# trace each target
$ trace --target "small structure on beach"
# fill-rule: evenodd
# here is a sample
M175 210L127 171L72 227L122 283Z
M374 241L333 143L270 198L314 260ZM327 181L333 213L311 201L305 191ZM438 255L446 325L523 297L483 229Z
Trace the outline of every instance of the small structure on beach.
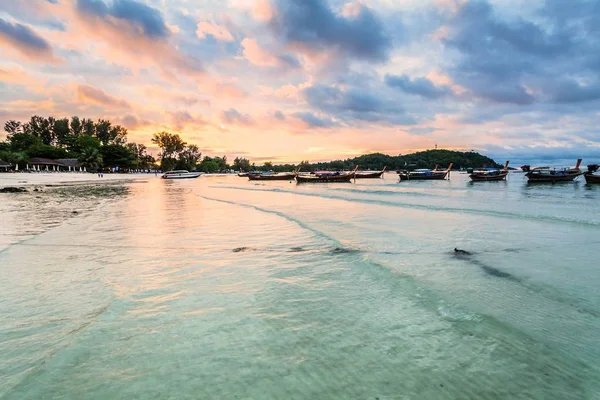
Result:
M55 171L60 170L60 167L62 167L62 164L56 160L48 159L46 158L34 157L27 160L27 165L32 167L32 169L37 170Z
M67 159L59 159L55 161L57 161L61 164L64 170L73 171L77 171L81 169L81 165L78 159L76 158L71 158Z
M5 172L9 170L12 166L13 165L9 163L2 160L0 160L0 172Z

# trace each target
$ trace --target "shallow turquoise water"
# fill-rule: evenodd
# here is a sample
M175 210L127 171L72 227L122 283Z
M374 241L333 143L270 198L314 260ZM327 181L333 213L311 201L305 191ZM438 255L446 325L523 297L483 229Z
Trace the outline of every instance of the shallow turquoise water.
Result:
M166 182L159 179L101 188L57 188L26 195L2 195L0 251L0 399L182 399L600 399L600 251L600 188L579 183L527 186L521 174L511 174L507 182L468 183L465 175L454 173L450 181L397 183L394 173L383 179L331 185L298 185L288 182L252 182L233 176ZM471 257L455 257L454 246L474 252Z

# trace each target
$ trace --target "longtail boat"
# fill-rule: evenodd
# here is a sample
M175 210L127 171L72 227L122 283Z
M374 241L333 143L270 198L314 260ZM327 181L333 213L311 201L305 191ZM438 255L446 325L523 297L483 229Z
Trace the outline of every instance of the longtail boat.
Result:
M379 171L357 171L356 174L355 179L366 179L381 178L383 175L386 169L384 166L383 170Z
M437 165L433 170L429 169L418 169L411 171L398 171L400 181L405 180L442 180L447 178L452 167L453 163L450 163L446 170L437 170Z
M600 166L596 164L591 164L593 165L588 165L588 170L584 175L586 182L586 183L591 184L596 183L596 184L600 183L600 175L598 174L594 174L595 172L599 170Z
M550 183L572 181L579 176L583 174L579 167L581 163L582 159L578 159L575 167L570 167L559 169L551 168L547 166L534 168L525 174L528 178L529 182L539 182Z
M495 168L476 169L468 176L474 181L498 181L506 179L509 172L508 167L510 161L506 161L505 167L501 169Z
M351 172L335 172L325 171L303 175L300 174L296 175L296 179L297 183L322 183L345 182L351 182L355 177L358 166Z
M293 180L296 176L296 172L289 172L285 173L268 173L252 174L246 175L250 181L273 181L278 180L276 181L287 180Z

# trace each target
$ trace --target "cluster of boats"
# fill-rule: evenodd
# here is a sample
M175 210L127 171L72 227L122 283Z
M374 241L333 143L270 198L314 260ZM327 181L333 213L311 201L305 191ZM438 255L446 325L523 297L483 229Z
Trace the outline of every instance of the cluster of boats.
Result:
M270 171L263 172L257 171L239 173L238 176L247 178L252 181L290 181L294 180L298 183L319 183L350 182L357 179L368 179L381 178L386 170L385 166L381 171L359 171L358 166L352 171L327 171L305 172L298 171L277 173ZM586 172L580 168L582 159L578 159L575 167L553 168L546 166L532 168L528 165L520 167L530 182L547 182L551 183L571 181L583 174L587 183L600 183L600 166L596 164L588 165ZM437 165L432 169L396 170L400 181L421 180L440 180L449 179L453 163L450 163L446 169L439 170ZM469 176L472 181L501 181L507 178L509 171L509 161L507 161L503 168L484 168L469 170ZM168 171L160 177L164 179L184 179L197 178L203 174L199 172L190 172L183 170Z
M319 183L342 182L350 182L356 179L364 179L381 178L385 172L385 167L380 171L358 171L358 166L352 171L329 171L303 172L298 171L290 172L275 173L270 171L266 172L256 172L258 171L237 174L241 177L246 177L252 181L263 181L286 180L290 181L295 180L299 183Z
M280 180L295 180L299 183L312 182L318 183L341 182L349 182L356 179L381 178L385 172L385 168L380 171L358 171L358 166L352 171L323 171L300 173L300 171L276 173L270 171L261 173L257 171L237 174L253 181ZM582 159L578 159L575 167L553 168L546 166L531 168L527 166L520 167L530 182L546 182L553 183L558 182L571 181L583 174L587 183L600 183L599 165L588 165L587 171L583 171L580 167ZM446 169L438 169L437 165L432 169L396 170L400 181L421 180L440 180L449 179L453 163L450 163ZM509 161L506 162L503 168L483 168L468 170L471 181L498 181L505 180L509 173Z

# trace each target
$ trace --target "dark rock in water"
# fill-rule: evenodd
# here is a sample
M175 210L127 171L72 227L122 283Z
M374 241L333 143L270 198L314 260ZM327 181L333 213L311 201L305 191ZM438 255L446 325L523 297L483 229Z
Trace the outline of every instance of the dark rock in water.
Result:
M72 211L72 214L79 214L79 212L77 211Z
M292 247L290 250L290 252L300 252L305 251L305 249L301 247Z
M5 188L0 188L0 193L22 193L27 192L27 189L20 187L3 187Z
M233 252L243 252L247 250L249 250L249 248L247 247L240 247L233 249Z
M334 253L355 253L359 251L360 250L350 248L336 247L329 252Z
M454 247L454 251L456 254L467 255L471 255L471 253L467 251L455 248Z

